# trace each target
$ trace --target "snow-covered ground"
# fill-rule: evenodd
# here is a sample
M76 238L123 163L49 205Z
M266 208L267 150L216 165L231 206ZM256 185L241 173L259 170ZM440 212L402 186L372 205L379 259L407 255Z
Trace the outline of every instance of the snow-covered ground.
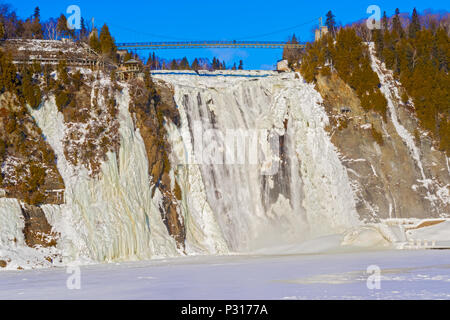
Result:
M0 273L0 299L209 299L450 299L450 256L447 250L427 250L389 251L339 252L320 254L266 255L182 257L149 261L82 266L80 270L81 289L68 290L66 283L72 274L68 274L64 268L21 271L6 271ZM378 266L380 270L380 289L369 289L367 283L369 266ZM369 279L370 284L376 283Z

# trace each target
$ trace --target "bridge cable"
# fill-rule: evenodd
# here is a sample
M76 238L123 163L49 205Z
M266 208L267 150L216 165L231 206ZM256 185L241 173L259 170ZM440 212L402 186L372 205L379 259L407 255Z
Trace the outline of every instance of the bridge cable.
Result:
M259 38L279 33L290 30L299 28L300 27L311 23L319 19L320 17L314 19L295 26L290 27L278 30L273 32L262 34L249 36L236 39L234 40L243 40L248 39Z
M161 35L157 34L149 33L144 32L135 30L125 27L109 23L109 25L117 28L129 31L135 33L150 36L163 39L167 39L183 41L191 41L191 39L189 39L174 37L165 35Z
M248 39L265 37L271 35L283 32L290 30L296 29L300 27L311 23L312 22L316 21L320 18L315 18L311 20L294 26L267 33L263 34L249 36L233 39L237 41ZM115 27L135 33L154 37L164 39L168 39L182 41L194 41L191 39L189 39L157 34L150 33L139 31L125 27L114 24L109 23L109 25Z

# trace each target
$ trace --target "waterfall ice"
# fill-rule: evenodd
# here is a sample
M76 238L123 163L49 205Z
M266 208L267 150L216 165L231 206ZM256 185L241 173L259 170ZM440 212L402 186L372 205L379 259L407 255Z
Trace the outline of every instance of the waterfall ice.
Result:
M81 167L74 168L65 158L62 142L65 126L62 114L58 112L53 98L46 101L40 109L32 112L38 124L54 149L58 159L57 165L66 185L65 204L60 206L48 205L42 207L49 221L62 236L58 245L67 261L86 260L101 261L147 259L153 257L177 255L176 243L168 233L160 217L160 213L151 197L151 187L148 175L148 166L145 148L141 135L134 127L128 108L130 98L127 89L118 96L121 145L117 156L110 152L107 161L102 164L102 171L98 179L90 178L86 170Z
M341 233L360 224L347 172L342 164L326 130L328 118L321 104L321 98L312 85L306 84L298 74L290 73L285 74L249 72L244 77L240 72L228 73L233 76L211 74L207 76L176 74L158 74L155 78L174 88L174 96L180 115L180 128L167 121L168 139L172 146L171 155L172 180L176 179L181 189L180 209L186 229L185 254L221 254L261 250L267 247L294 243L324 235ZM56 250L63 256L63 263L135 260L172 256L182 254L164 224L158 206L162 195L157 189L152 198L153 183L148 175L148 162L143 138L135 127L129 109L130 97L126 86L116 97L119 105L120 147L117 154L109 152L98 177L92 178L83 166L74 166L65 157L63 139L68 129L53 97L47 98L38 110L29 109L57 157L57 166L65 184L65 203L61 205L46 205L42 207L49 222L60 236ZM8 232L2 232L1 249L11 245L8 240L17 230L21 230L20 209L18 202L5 203L0 198L0 219L7 219ZM228 149L230 140L234 150ZM6 204L11 210L3 210ZM21 231L16 236L20 241Z
M177 178L187 198L183 212L187 221L187 241L189 246L207 248L216 247L224 249L224 243L230 251L241 251L286 242L299 241L312 237L341 232L359 224L352 192L346 170L341 163L325 129L328 119L321 105L321 98L311 85L305 83L293 74L268 73L264 78L254 71L254 77L204 76L168 73L154 76L173 85L181 119L181 129L169 125L170 140L173 146L174 162L178 164ZM280 138L279 148L268 148L271 154L264 150L266 162L254 163L249 161L249 155L263 147L260 143L257 149L251 149L250 143L240 143L245 148L236 150L236 159L241 155L247 161L228 164L226 157L230 151L225 142L230 133L242 131L250 134L256 130L266 133L266 142L272 134ZM271 174L262 174L262 168L267 162L277 169ZM212 149L216 162L206 161Z

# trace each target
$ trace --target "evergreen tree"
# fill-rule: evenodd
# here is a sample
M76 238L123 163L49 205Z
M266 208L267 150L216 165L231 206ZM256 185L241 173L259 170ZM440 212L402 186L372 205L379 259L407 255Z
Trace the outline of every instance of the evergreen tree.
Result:
M60 60L57 67L58 82L61 84L68 85L69 83L69 78L67 70L67 64L65 60Z
M336 30L336 26L335 17L332 12L331 9L326 15L326 20L325 24L328 28L329 32L334 36L335 36Z
M288 63L289 67L293 69L298 62L301 58L302 54L302 50L301 49L284 47L283 51L283 55L282 57L283 59L288 61ZM296 37L294 33L290 41L288 41L288 44L299 44L299 42Z
M169 69L172 70L178 70L178 64L176 60L174 58L170 64Z
M127 51L125 55L124 56L123 61L124 63L132 59L133 58L131 53Z
M99 38L100 44L101 52L106 56L114 59L117 49L115 45L115 42L110 33L109 30L108 25L104 24L101 30L100 35L100 40Z
M185 57L181 60L179 68L181 70L188 70L190 69L189 64L189 63L186 57Z
M62 37L70 35L70 30L67 25L67 18L64 16L66 15L61 14L57 21L57 30L60 34Z
M236 63L234 63L232 69L233 70L237 70Z
M35 109L40 105L41 101L41 92L39 86L32 83L32 76L30 72L28 71L24 71L26 72L23 72L22 80L22 84L21 88L22 94L25 99L26 103L31 107Z
M4 39L6 35L5 32L5 30L3 22L0 21L0 40Z
M149 56L147 60L146 65L150 67L150 69L152 69L153 63L153 59L152 54L149 54Z
M75 31L70 29L69 28L67 25L67 19L65 15L61 14L58 19L56 26L56 28L62 37L70 37L74 38L75 36Z
M220 68L220 63L219 59L218 59L215 57L213 57L212 68L212 70L219 70Z
M16 67L12 62L12 57L10 53L4 53L0 50L0 91L6 91L15 92L17 87L19 83L17 77L17 71Z
M376 52L381 53L383 52L384 46L383 38L382 33L380 29L376 29L372 30L374 45L375 43L375 48Z
M98 53L101 53L102 51L101 45L99 40L98 37L96 29L94 29L91 33L89 39L89 45L91 48L93 50ZM131 57L130 58L131 60Z
M199 63L197 58L195 58L191 66L191 69L197 71L200 69Z
M384 11L382 21L382 26L384 31L387 31L389 29L388 24L388 19L386 13L386 11Z
M85 21L83 17L81 17L80 26L80 32L79 37L81 41L85 41L88 36L88 31L86 27Z
M152 70L154 70L158 69L158 60L154 51L152 54L152 67L151 65Z
M244 69L243 65L243 61L241 59L239 62L238 70L243 70Z
M40 11L39 7L36 7L33 15L33 19L31 27L33 35L33 38L38 39L42 39L43 37L43 31L42 26L40 22Z
M416 33L421 29L421 27L418 15L415 7L413 10L411 24L410 22L409 29L409 36L410 38L414 38L416 37Z
M401 24L399 13L399 9L397 8L396 7L395 14L395 15L393 19L393 32L395 32L396 33L398 37L403 38L404 36L404 31Z

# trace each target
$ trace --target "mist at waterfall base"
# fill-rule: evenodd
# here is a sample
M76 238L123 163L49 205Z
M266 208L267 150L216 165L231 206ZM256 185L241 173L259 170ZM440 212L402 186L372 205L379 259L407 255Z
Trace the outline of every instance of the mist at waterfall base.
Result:
M188 210L184 217L196 216L191 220L198 225L203 218L199 211L206 207L209 216L208 224L218 231L213 235L188 233L187 243L192 245L190 234L195 236L197 244L216 242L224 243L229 252L246 252L267 247L296 243L319 236L338 233L359 224L350 185L345 169L338 159L337 153L324 128L327 124L328 118L320 105L321 97L311 86L296 79L294 74L278 75L274 73L264 73L252 72L248 77L239 77L232 73L226 73L213 77L207 76L203 77L168 72L155 74L154 78L163 80L174 87L176 101L181 119L181 129L169 124L168 132L172 147L173 163L178 165L177 178L185 196ZM193 180L203 184L201 194L192 188ZM196 203L202 204L199 208Z

